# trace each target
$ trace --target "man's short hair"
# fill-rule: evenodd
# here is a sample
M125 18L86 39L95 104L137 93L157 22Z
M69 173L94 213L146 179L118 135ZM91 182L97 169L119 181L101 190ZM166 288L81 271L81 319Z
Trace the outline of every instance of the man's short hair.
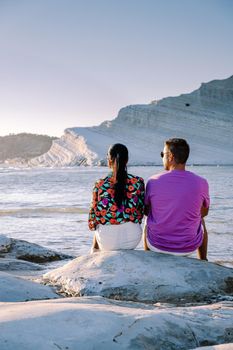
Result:
M175 162L178 164L185 164L189 156L190 149L189 145L185 139L177 138L173 138L166 140L165 143L168 147L171 153L173 154Z

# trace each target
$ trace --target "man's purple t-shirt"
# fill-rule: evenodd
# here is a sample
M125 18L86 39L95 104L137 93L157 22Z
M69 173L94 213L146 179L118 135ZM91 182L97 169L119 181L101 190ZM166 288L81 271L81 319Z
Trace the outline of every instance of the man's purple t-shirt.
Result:
M184 170L173 170L151 177L146 185L146 193L145 204L150 206L150 212L147 221L147 239L151 245L158 249L170 252L185 253L194 251L201 245L203 238L203 233L201 223L201 206L209 208L209 193L207 180L191 172Z

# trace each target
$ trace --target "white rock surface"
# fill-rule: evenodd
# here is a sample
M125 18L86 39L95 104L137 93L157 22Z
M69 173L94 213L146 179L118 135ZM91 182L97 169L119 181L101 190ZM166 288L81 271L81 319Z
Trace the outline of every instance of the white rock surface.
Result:
M178 304L184 304L188 302L196 302L209 300L219 294L223 295L226 293L233 295L233 269L228 268L195 259L183 257L178 257L151 252L139 251L129 251L102 252L80 257L59 268L49 272L43 276L43 280L48 283L59 286L63 292L72 296L97 295L114 299L135 301L152 303L159 302L170 302Z
M62 299L22 303L0 303L0 350L53 350L57 349L68 350L100 350L121 349L186 350L205 345L225 343L233 340L232 324L233 314L233 303L227 303L187 308L174 308L166 309L144 305L106 300L99 298L68 298Z
M171 137L182 137L187 139L191 147L191 152L189 160L189 164L233 164L232 150L233 146L233 75L229 79L217 80L202 84L200 88L188 94L183 94L177 97L168 97L157 102L143 105L132 105L121 109L117 117L111 121L107 121L96 127L76 128L66 129L64 135L59 139L54 141L50 150L42 156L33 159L29 162L29 166L65 166L106 164L106 152L110 144L118 142L126 144L130 152L129 164L138 165L161 164L160 152L163 147L164 140ZM226 139L228 147L226 147Z
M10 249L11 243L11 239L8 237L4 235L0 234L0 254L3 253L5 253L9 251Z
M14 302L32 300L58 298L58 295L54 292L49 287L30 281L26 280L22 278L11 275L4 272L0 272L0 302ZM1 330L0 334L3 332ZM0 348L2 350L1 345Z

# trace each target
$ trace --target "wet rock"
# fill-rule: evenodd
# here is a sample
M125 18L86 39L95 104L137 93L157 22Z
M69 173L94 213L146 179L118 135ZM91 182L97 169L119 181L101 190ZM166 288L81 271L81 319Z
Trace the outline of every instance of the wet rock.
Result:
M80 257L70 262L62 267L49 272L43 276L43 281L50 284L59 286L62 292L72 296L101 296L112 299L125 300L150 303L163 302L169 302L179 305L183 305L187 303L211 302L211 298L215 297L219 294L224 295L233 295L232 280L233 282L233 269L228 268L199 260L185 257L179 257L151 252L139 251L116 251L114 252L107 252L97 253Z
M54 261L71 258L72 257L43 247L39 245L22 240L17 240L13 239L12 241L11 252L18 259L29 261L37 263L42 263Z
M0 258L0 271L15 271L24 270L24 271L28 270L33 271L38 270L42 270L42 267L38 264L33 263L25 261L20 261L16 259L4 258Z
M61 260L66 259L71 259L72 257L68 255L60 253L50 249L48 249L37 244L28 242L23 240L13 239L8 239L10 240L10 244L8 248L8 250L6 250L4 254L2 252L1 257L13 258L32 262L37 263L43 263ZM8 238L5 235L6 239Z
M10 249L11 243L11 239L8 237L4 235L0 234L0 254L3 253L5 253L9 251Z

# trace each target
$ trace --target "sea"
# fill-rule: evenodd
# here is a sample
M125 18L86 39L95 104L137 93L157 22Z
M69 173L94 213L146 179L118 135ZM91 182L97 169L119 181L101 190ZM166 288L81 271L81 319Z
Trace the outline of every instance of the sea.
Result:
M16 239L21 239L41 245L51 249L77 257L90 251L93 236L93 232L89 231L87 223L88 213L92 195L92 188L96 180L108 174L108 169L104 167L75 167L71 168L42 168L30 169L0 168L0 217L1 225L0 233ZM206 219L206 224L209 235L208 256L209 261L217 263L233 268L233 166L191 166L186 169L206 178L209 182L211 203L208 217ZM162 171L162 167L157 166L129 167L128 172L143 177L147 181L149 177ZM136 249L142 249L142 241Z

